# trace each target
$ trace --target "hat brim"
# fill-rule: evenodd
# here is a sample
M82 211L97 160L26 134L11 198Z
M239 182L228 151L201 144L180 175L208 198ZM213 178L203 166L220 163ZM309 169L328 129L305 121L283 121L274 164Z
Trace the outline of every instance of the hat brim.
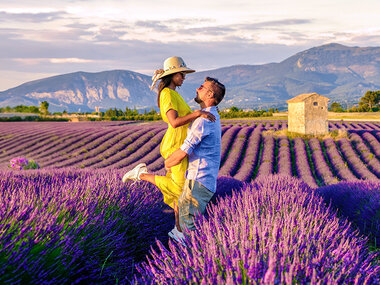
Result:
M195 70L187 68L188 67L179 67L181 68L177 68L166 71L157 79L160 79L168 75L180 72L187 73L191 73L195 72Z

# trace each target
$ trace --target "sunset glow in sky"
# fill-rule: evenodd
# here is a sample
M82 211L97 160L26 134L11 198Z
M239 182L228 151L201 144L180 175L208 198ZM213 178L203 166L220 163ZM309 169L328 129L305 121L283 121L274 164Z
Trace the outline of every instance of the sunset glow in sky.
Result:
M103 1L93 0L0 0L0 92L28 81L55 75L79 71L96 72L117 69L131 70L149 75L156 69L161 68L164 59L170 56L178 55L183 57L188 66L197 70L206 70L238 64L260 64L281 61L294 54L311 47L333 42L351 46L380 46L380 1L376 0L355 1L351 0L312 0L308 1L290 0L286 1L276 0L259 1L255 0L168 1L134 0Z

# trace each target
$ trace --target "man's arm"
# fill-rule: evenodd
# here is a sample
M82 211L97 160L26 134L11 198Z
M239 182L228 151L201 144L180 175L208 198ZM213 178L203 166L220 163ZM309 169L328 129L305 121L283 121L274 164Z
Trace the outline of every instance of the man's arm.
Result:
M180 163L184 158L192 153L194 149L201 141L203 137L207 135L204 129L204 126L206 119L202 118L197 118L193 123L190 128L188 132L187 137L181 147L172 153L165 161L165 168L168 172L170 169L170 167L174 166Z
M168 170L172 167L179 164L184 158L188 156L188 154L181 149L178 149L172 153L165 161L165 169Z

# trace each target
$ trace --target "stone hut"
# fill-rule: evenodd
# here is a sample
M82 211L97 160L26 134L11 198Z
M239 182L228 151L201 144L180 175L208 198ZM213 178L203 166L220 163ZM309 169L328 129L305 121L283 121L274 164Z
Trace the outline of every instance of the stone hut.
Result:
M328 133L328 104L329 98L322 96L316 93L308 93L299 95L287 101L288 105L288 132L294 132L304 134L319 135Z

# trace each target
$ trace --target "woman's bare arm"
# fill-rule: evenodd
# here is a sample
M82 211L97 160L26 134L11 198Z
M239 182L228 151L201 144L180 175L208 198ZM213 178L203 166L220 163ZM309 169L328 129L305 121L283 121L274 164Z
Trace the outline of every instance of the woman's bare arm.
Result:
M208 119L213 122L215 121L215 117L212 113L205 111L197 110L185 116L181 117L178 116L178 112L172 109L171 109L167 111L166 115L169 121L170 125L174 128L185 125L195 120L196 118L201 117Z

